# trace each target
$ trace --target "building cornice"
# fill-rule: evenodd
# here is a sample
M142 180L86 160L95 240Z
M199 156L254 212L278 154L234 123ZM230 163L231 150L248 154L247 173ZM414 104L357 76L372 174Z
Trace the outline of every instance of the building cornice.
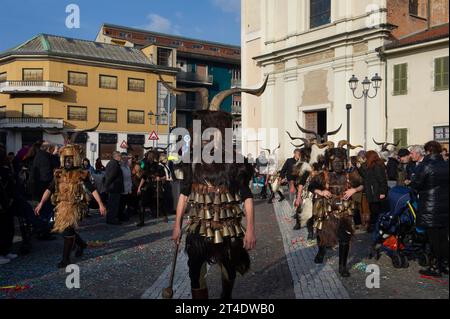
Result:
M31 60L47 60L60 61L68 63L81 64L90 66L103 67L108 67L117 69L138 71L142 71L156 73L163 73L175 76L179 71L179 69L144 65L132 64L122 64L110 62L106 62L87 59L78 58L70 57L65 57L61 55L43 54L12 54L0 57L0 64L6 63L10 61Z
M317 52L336 47L348 44L351 42L360 42L361 38L370 39L383 37L384 38L388 37L390 31L386 28L374 29L361 29L341 34L335 34L326 38L318 39L310 42L292 46L282 49L273 51L273 52L257 56L253 58L258 64L271 63L275 60L280 60L292 56L299 56L299 54L309 54L313 52ZM367 32L367 30L372 30L372 32Z

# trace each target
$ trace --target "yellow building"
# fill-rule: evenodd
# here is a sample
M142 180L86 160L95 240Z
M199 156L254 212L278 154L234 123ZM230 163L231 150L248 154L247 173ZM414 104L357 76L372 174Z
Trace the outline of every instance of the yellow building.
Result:
M5 143L9 151L15 151L40 139L62 144L62 137L46 134L44 129L63 129L70 132L94 127L100 122L98 130L80 137L77 142L85 145L87 158L93 160L100 155L103 160L108 160L112 150L123 150L124 141L135 153L142 154L142 145L151 146L155 143L149 140L149 136L153 130L160 134L159 146L166 146L168 139L168 120L174 126L176 115L167 113L168 106L173 104L171 97L159 81L159 73L166 82L175 83L177 69L153 64L152 59L139 49L49 35L39 35L19 46L0 54L0 143ZM150 113L162 115L150 117ZM172 57L176 59L175 48Z

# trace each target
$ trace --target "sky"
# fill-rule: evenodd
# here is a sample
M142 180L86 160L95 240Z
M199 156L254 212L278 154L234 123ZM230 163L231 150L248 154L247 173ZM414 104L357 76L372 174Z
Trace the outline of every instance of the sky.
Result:
M0 52L14 47L41 33L58 35L90 40L94 40L103 23L109 23L158 32L178 35L198 39L219 42L229 44L240 45L240 0L99 0L1 0L0 9ZM66 21L70 13L66 13L66 7L71 4L77 5L80 11L80 28L69 29L66 25Z

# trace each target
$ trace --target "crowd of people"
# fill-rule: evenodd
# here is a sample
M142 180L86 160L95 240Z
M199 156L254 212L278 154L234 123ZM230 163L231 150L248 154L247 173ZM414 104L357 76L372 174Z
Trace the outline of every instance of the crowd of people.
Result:
M179 188L172 161L169 161L166 152L161 149L150 149L143 158L125 153L113 152L105 168L101 159L97 159L93 168L89 159L82 159L81 170L89 173L89 182L84 186L87 194L88 205L83 213L83 217L91 217L90 210L98 210L103 203L107 212L105 221L109 225L120 225L136 216L138 227L144 226L146 217L156 218L162 216L164 222L168 222L168 216L175 213L174 199L178 199ZM50 200L51 192L46 196L46 191L54 189L54 175L56 170L66 165L60 155L60 148L56 145L40 140L30 147L25 147L17 153L7 153L4 146L0 146L0 174L1 180L0 189L0 264L5 264L18 257L11 250L17 224L22 238L19 253L23 255L30 253L33 240L44 241L55 240L55 200ZM96 201L93 191L98 193L100 201ZM80 242L80 247L86 247L85 242Z
M339 248L343 251L341 275L348 276L346 262L350 240L355 225L371 233L375 230L380 216L388 210L389 190L395 187L408 187L417 199L417 226L425 229L433 260L422 273L427 275L438 276L448 272L448 177L448 152L437 142L431 141L423 146L416 145L404 150L384 145L380 151L361 151L351 158L341 144L337 147L332 143L326 152L311 158L312 146L295 149L293 158L288 158L280 169L275 154L277 150L261 152L255 161L249 154L248 161L253 163L254 177L251 183L257 186L258 197L272 203L277 195L280 202L286 200L283 187L287 187L288 199L296 220L295 230L307 227L309 240L316 238L320 249L315 261L322 264L326 249L339 242ZM96 192L100 198L91 195L84 216L90 218L89 209L99 209L105 203L107 225L119 225L135 216L139 227L144 227L146 216L162 217L164 222L168 222L168 216L174 214L180 193L181 180L175 175L176 167L163 149L150 149L143 158L125 153L113 152L106 168L98 158L93 168L88 158L82 160L82 169L88 173L87 193ZM0 176L1 180L0 205L0 264L5 264L18 256L11 251L15 228L17 223L22 239L19 254L26 254L31 251L33 238L40 240L54 240L53 234L55 207L47 190L54 188L54 171L66 164L61 162L58 146L41 141L16 153L7 153L4 147L0 146ZM327 217L331 211L341 216L334 221ZM33 201L38 203L36 209L31 205ZM85 243L80 240L79 247L84 247ZM350 206L352 213L345 213ZM339 199L330 204L332 198ZM327 226L334 230L329 232Z
M416 225L426 233L427 243L432 257L426 269L420 271L423 275L440 276L444 273L448 274L448 257L449 243L448 220L449 210L448 187L449 180L448 161L448 151L437 142L432 141L422 145L415 145L408 148L397 149L393 144L384 144L380 151L361 151L355 156L348 157L348 151L328 142L328 149L325 153L314 154L317 158L311 158L312 145L296 149L292 158L288 158L279 170L274 154L269 151L269 157L263 151L254 162L255 176L253 183L259 193L260 198L265 199L270 196L268 203L272 203L276 193L280 194L279 200L284 202L285 198L280 186L284 186L288 189L289 199L296 221L295 230L308 227L308 240L317 239L320 249L315 261L321 263L325 254L325 247L334 247L334 242L324 243L330 234L321 230L331 223L329 216L335 213L339 220L336 225L330 226L331 232L336 232L340 246L346 247L350 239L345 236L345 232L354 234L352 228L360 228L372 234L376 229L382 215L389 211L389 192L396 187L407 188L419 204L414 213L417 214ZM352 225L342 226L343 214L340 205L351 199L352 212L349 221ZM326 217L321 216L321 199L328 199L324 204L328 206L325 213ZM338 157L342 159L341 167L334 167ZM349 276L343 264L341 275ZM337 198L339 205L335 206L336 201L332 198ZM342 263L346 263L346 255ZM341 231L335 227L342 227Z

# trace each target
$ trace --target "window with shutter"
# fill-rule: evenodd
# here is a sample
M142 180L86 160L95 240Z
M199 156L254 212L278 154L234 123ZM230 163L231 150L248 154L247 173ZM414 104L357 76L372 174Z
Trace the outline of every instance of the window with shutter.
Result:
M400 141L399 148L404 148L408 147L408 136L407 138L408 133L408 129L404 128L400 128L402 129L394 129L394 140L395 142Z
M440 90L448 90L449 78L449 74L448 70L449 66L449 56L435 59L435 90L439 91Z
M408 86L407 79L407 66L409 66L405 63L406 64L399 64L394 66L394 95L406 95L407 93L407 84Z

